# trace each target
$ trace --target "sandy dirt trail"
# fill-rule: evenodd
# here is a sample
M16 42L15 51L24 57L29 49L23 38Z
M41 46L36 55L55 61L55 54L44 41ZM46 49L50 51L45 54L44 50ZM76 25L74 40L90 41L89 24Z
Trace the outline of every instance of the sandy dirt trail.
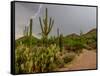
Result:
M96 52L93 52L96 50L87 51L89 50L83 49L83 53L82 53L74 59L72 63L68 65L64 68L59 69L59 71L64 71L71 70L75 70L88 69L96 69Z

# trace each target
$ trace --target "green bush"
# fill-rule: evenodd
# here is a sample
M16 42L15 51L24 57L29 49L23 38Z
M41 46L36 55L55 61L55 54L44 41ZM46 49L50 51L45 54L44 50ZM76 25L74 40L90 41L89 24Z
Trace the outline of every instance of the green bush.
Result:
M97 47L96 43L97 45L96 41L97 43L97 39L96 34L93 34L88 37L86 37L84 38L85 44L85 48L89 50L94 49L98 48Z
M72 51L76 53L80 53L82 50L83 47L84 49L84 41L83 43L82 39L76 39L78 38L74 39L67 39L65 45L65 49L70 51L71 53Z

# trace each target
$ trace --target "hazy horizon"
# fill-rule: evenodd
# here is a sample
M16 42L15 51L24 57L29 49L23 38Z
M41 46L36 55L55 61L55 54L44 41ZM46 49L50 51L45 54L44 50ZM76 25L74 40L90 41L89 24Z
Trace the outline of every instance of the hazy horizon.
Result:
M82 33L85 33L94 28L96 28L96 9L95 7L91 7L75 6L59 5L42 4L28 3L22 3L16 2L15 5L15 38L19 38L19 37L23 36L23 31L25 26L29 26L29 21L31 17L33 20L33 26L32 31L33 35L38 37L40 32L41 32L39 20L39 15L42 19L44 16L45 12L45 8L48 8L48 16L53 18L55 22L54 21L54 25L50 33L50 37L52 34L52 36L57 35L57 28L61 29L60 30L60 33L64 34L62 35L67 35L73 33L79 34L80 32L80 30L84 32Z

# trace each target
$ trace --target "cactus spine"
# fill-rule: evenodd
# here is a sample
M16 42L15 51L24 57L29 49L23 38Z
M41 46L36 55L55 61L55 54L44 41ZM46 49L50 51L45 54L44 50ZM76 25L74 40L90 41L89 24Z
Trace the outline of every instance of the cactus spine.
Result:
M45 13L45 17L42 21L40 16L39 19L39 20L42 33L43 40L45 44L46 45L47 45L47 41L48 35L50 32L53 26L54 22L54 21L50 16L49 22L48 19L48 9L46 7Z

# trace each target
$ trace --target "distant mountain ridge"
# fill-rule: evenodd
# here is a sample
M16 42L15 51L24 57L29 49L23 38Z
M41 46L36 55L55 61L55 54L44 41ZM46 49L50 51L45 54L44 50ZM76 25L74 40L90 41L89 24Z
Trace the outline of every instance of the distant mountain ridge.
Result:
M96 33L97 29L95 28L93 28L93 29L82 35L83 36L87 36L96 35ZM64 37L71 38L77 38L81 36L75 33L71 33L73 34L70 34Z
M91 30L85 34L84 35L92 34L96 33L97 29L95 28Z
M70 38L75 37L75 38L80 36L75 33L73 33L66 36L66 37Z

